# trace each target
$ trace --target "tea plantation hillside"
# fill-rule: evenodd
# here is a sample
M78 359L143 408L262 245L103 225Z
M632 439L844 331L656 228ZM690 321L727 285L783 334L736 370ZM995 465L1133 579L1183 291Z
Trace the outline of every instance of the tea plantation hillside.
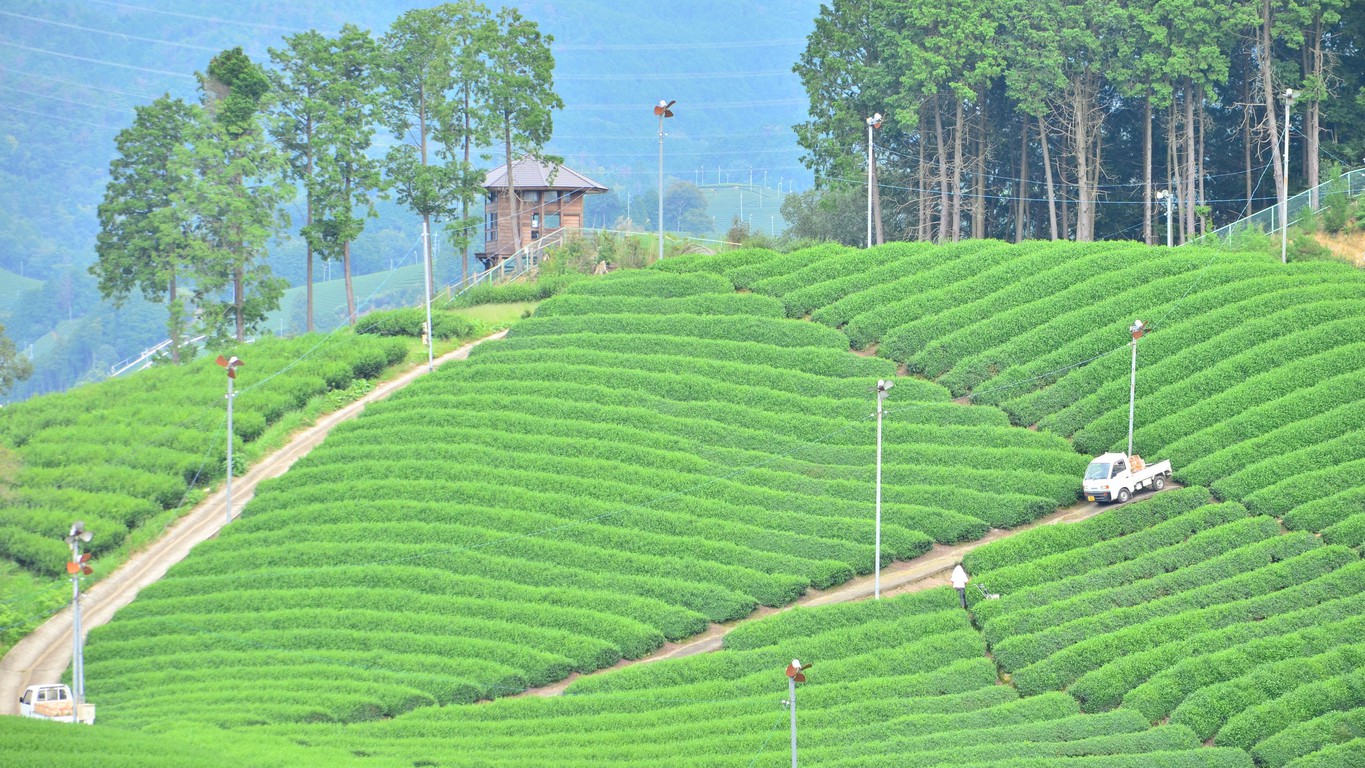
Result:
M869 348L977 403L999 404L1015 423L1070 438L1079 452L1090 455L1126 447L1130 362L1127 327L1138 318L1151 330L1138 344L1135 453L1172 461L1178 481L1209 485L1220 498L1243 502L1253 511L1282 516L1289 528L1322 532L1329 541L1357 547L1365 540L1365 453L1365 274L1344 264L1321 262L1283 264L1264 255L1191 248L1168 249L1118 243L1005 243L978 240L946 246L892 244L868 250L826 247L784 255L761 251L671 261L669 271L722 274L741 288L781 300L787 314L844 331L854 348Z
M481 346L466 364L442 368L344 425L284 476L261 487L240 521L201 547L89 639L85 669L103 723L136 726L191 719L217 724L370 719L424 706L498 697L649 654L666 643L872 570L873 383L895 373L891 361L848 355L846 339L835 330L784 317L776 299L739 295L723 277L650 271L579 283L516 327L510 339ZM1015 526L1072 501L1084 461L1062 438L1013 428L998 409L954 404L939 385L905 378L893 393L884 482L883 562L914 557L934 544L980 537L990 526Z

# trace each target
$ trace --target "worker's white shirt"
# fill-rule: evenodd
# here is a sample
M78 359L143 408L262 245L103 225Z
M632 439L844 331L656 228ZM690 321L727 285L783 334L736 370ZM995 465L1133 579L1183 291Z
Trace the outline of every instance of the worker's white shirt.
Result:
M967 584L969 579L965 571L961 566L956 566L951 576L951 581L954 588L959 589L963 589Z

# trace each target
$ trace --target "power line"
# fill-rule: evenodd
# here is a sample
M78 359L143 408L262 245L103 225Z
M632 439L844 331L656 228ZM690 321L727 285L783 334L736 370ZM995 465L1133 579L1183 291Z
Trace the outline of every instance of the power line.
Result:
M182 72L169 71L113 62L105 60L58 52L24 45L5 40L0 40L0 45L16 48L34 53L43 54L119 68L172 77L188 79L195 79L193 75L188 75Z
M669 50L706 50L765 47L779 47L793 45L804 45L808 43L807 38L789 38L787 39L764 39L745 41L736 41L701 43L658 43L632 44L556 43L552 44L552 51L562 51L646 50L650 51Z
M0 84L0 90L5 90L40 98L44 98L89 108L103 109L108 111L117 112L125 114L133 114L133 109L126 107L112 106L107 106L69 99L35 92Z
M214 17L177 12L151 8L106 0L85 0L85 2L105 5L127 10L223 24L230 24L292 33L308 31L300 28Z
M24 113L48 119L94 127L112 131L118 131L122 129L118 127L89 122L82 120L44 113L13 105L0 105L0 110L15 111Z
M675 73L640 74L569 74L565 75L555 74L554 79L558 81L660 81L722 79L734 79L756 77L789 76L793 74L790 70L772 70L768 71L736 72L731 71L723 72Z
M217 53L218 49L210 47L138 36L103 29L88 27L6 11L0 11L0 16L7 16L33 22L66 28L84 32L89 32L123 38L125 39Z
M0 71L11 73L24 77L45 80L65 85L121 95L142 100L151 101L160 97L150 95L138 94L120 90L55 78L48 76L7 68Z

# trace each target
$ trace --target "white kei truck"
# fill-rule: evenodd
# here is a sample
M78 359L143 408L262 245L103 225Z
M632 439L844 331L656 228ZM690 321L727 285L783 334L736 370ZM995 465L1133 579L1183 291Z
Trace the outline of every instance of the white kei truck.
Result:
M29 686L19 699L20 715L24 717L57 721L73 722L74 697L68 686L63 684L39 684ZM76 710L76 722L93 725L95 718L95 705L83 702Z
M1128 501L1136 490L1149 487L1156 491L1162 490L1171 478L1170 460L1147 464L1137 455L1128 456L1120 452L1112 452L1096 457L1087 467L1083 481L1083 494L1087 500L1102 503L1116 502L1123 503Z

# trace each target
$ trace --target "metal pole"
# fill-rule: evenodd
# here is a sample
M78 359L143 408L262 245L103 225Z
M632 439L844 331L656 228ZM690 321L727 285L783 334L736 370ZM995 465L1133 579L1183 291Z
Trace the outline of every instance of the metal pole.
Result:
M1128 456L1131 456L1133 451L1133 436L1134 414L1136 369L1137 338L1133 338L1131 342L1132 350L1132 364L1130 382L1130 401L1129 418L1128 441Z
M791 754L792 768L797 768L797 742L796 719L796 683L794 677L789 677L789 702L791 727Z
M664 122L664 113L659 115L659 158L658 203L658 260L662 261L664 254L664 243L663 206L664 191L663 178Z
M432 301L432 286L433 280L431 259L426 257L424 268L425 285L424 290L424 302L426 313L426 321L428 356L428 372L434 371L434 332L431 307ZM425 251L430 254L429 227L425 216L423 222L423 242Z
M1287 216L1289 152L1290 135L1289 115L1293 97L1293 89L1287 89L1285 93L1283 164L1283 185L1281 190L1280 213L1282 263L1287 264L1287 232L1289 224Z
M872 122L869 118L867 125L868 131L867 189L867 236L866 240L868 249L873 246L872 235L873 201L872 192L873 179L872 175L873 151L873 127Z
M1173 247L1173 222L1172 218L1173 210L1173 198L1168 194L1166 201L1166 239L1168 248Z
M229 368L229 375L227 379L227 424L226 483L225 524L230 523L232 518L232 487L233 465L233 419L234 379Z
M81 639L81 629L79 595L79 578L82 572L78 569L72 576L73 595L72 600L73 622L73 660L72 665L73 687L73 706L72 723L78 722L79 712L79 705L83 698L83 685ZM79 544L77 540L72 542L72 562L79 564Z
M884 392L879 385L876 393L877 401L877 452L876 456L875 527L874 566L874 599L880 599L880 550L881 528L881 491L882 457L882 425Z

